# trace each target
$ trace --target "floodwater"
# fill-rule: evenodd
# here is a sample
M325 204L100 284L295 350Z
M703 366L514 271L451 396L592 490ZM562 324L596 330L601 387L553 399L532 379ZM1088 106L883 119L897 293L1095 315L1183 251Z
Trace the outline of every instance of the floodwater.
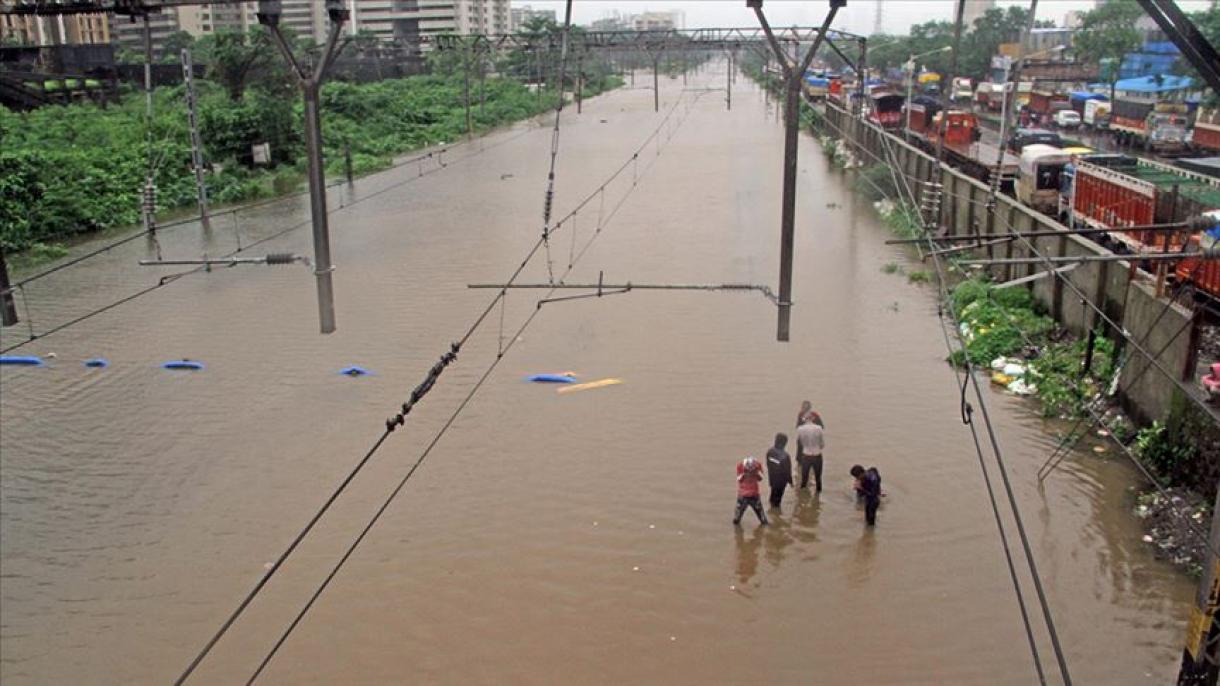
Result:
M639 292L545 305L262 675L268 683L709 683L1028 684L1036 678L971 438L958 419L957 393L936 317L934 290L880 269L892 260L916 268L810 139L802 136L792 341L775 342L775 309L756 292ZM333 219L338 332L319 336L312 274L302 267L243 266L192 275L20 350L56 355L47 369L3 369L0 505L0 679L7 683L165 683L175 678L370 445L435 360L465 331L494 293L465 286L506 279L539 235L551 130L534 121L476 142L440 172L422 177L413 164L332 191ZM563 115L555 214L565 213L626 160L676 102L672 123L605 192L554 237L550 253L557 276L603 224L567 281L619 283L776 283L782 131L759 91L739 77L727 112L721 94L683 90L681 78L664 80L660 116L647 89L623 89ZM1117 459L1076 454L1039 489L1034 475L1055 441L1026 403L994 392L988 402L1074 679L1081 684L1166 684L1175 672L1193 584L1149 552L1131 515L1133 471ZM245 678L546 292L517 290L493 312L404 427L392 435L323 521L202 664L194 683L231 683ZM790 432L800 400L811 399L827 422L826 492L788 496L770 528L731 527L735 460L764 453L776 431ZM139 240L28 288L36 330L155 282L158 270L134 266L154 248ZM232 228L220 221L207 238L194 226L165 232L160 247L167 258L224 254L236 244ZM880 468L888 494L875 531L866 530L846 473L854 461ZM246 242L302 220L308 209L299 199L242 219ZM618 377L623 384L568 394L522 380L529 373L571 371L584 380ZM312 251L306 228L250 251ZM165 372L160 362L185 357L205 362L202 373ZM714 67L690 79L691 88L722 87L725 72ZM522 283L547 280L545 251L522 273ZM1035 624L1042 657L1054 672L1045 629ZM360 379L336 373L351 363L373 370ZM84 369L82 359L109 357L109 369ZM1031 613L1039 614L1027 574L1021 575ZM4 331L6 346L24 336L19 328ZM636 182L609 223L604 218Z

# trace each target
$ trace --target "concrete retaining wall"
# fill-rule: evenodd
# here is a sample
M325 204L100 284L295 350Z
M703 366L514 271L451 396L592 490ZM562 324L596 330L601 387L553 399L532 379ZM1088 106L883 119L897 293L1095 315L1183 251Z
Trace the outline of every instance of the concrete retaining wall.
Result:
M1195 364L1191 331L1196 324L1189 310L1156 297L1151 275L1137 269L1134 273L1129 262L1085 262L1058 278L1049 275L1026 285L1056 320L1075 335L1084 336L1094 326L1130 355L1120 377L1119 394L1125 409L1137 419L1145 421L1164 418L1178 384L1150 365L1145 357L1132 349L1118 329L1127 332L1142 348L1155 356L1160 366L1178 381L1191 379ZM950 235L980 235L983 241L1017 231L1063 230L1065 235L1028 239L1044 256L1109 255L1110 251L1086 239L1066 233L1067 229L1055 219L1037 212L1004 195L999 195L993 217L987 210L989 187L949 166L940 167L939 181L943 186L940 223ZM884 162L906 172L916 193L920 192L913 179L930 180L935 169L935 158L896 136L855 118L828 102L825 112L829 125L858 149L858 157L869 165ZM1021 238L974 251L978 257L1035 257ZM1048 270L1046 264L992 266L992 276L1000 282ZM1105 317L1083 302L1082 295L1098 305Z

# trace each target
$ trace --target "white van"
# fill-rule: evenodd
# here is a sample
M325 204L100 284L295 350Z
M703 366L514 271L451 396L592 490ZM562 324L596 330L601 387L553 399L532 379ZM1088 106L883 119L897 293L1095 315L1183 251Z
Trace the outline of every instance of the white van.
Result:
M1074 110L1068 109L1056 111L1054 118L1054 122L1059 128L1072 129L1079 127L1081 123L1081 115Z

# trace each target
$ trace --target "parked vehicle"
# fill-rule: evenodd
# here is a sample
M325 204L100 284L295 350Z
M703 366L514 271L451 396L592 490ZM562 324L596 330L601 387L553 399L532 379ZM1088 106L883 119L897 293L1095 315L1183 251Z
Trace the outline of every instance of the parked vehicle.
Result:
M1054 120L1055 124L1060 128L1070 129L1074 129L1079 127L1081 123L1081 115L1073 110L1068 109L1056 112Z
M1069 102L1071 108L1083 117L1085 107L1087 102L1095 100L1102 101L1108 101L1108 98L1103 94L1084 91L1073 91L1068 94Z
M1115 132L1120 143L1140 144L1147 149L1159 151L1178 151L1184 149L1186 144L1186 105L1181 103L1163 103L1152 99L1136 98L1118 98L1114 101L1109 128Z
M1220 107L1205 108L1201 107L1197 113L1194 125L1191 144L1192 148L1202 151L1220 153Z
M980 142L981 133L975 113L955 109L943 110L935 98L921 96L909 102L910 125L907 131L908 138L927 151L934 152L941 147L940 142L943 137L943 150L946 161L982 182L990 182L999 165L999 181L1001 188L1011 189L1017 175L1019 161L1012 154L1003 153L1002 162L1000 149L996 146Z
M906 97L885 86L880 86L870 90L868 101L869 105L868 119L887 129L901 129L903 122L903 105Z
M934 72L927 71L917 74L917 83L922 94L929 95L938 95L941 91L941 74Z
M1022 150L1019 163L1019 172L1016 182L1015 190L1018 201L1038 211L1052 216L1057 215L1059 210L1060 176L1064 168L1070 162L1070 155L1063 150L1054 146L1039 144L1029 144Z
M1076 223L1102 229L1177 222L1220 208L1220 179L1194 173L1172 166L1130 156L1109 154L1086 156L1075 164L1074 187L1071 191L1071 217ZM1183 242L1181 234L1136 231L1108 233L1106 244L1119 251L1136 252L1180 248Z
M1001 87L990 82L980 82L975 90L973 100L976 109L982 109L998 111L1001 106L1001 100L1003 93Z
M1220 260L1185 259L1178 262L1175 271L1175 280L1177 284L1184 285L1188 284L1214 299L1220 300ZM1187 248L1188 252L1220 248L1220 211L1213 211L1205 214L1216 222L1215 226L1191 237Z
M1110 104L1109 100L1094 99L1083 102L1083 108L1082 121L1085 126L1101 130L1108 129L1110 117Z
M1018 128L1014 134L1008 139L1007 146L1009 151L1020 154L1025 146L1033 144L1043 144L1059 148L1063 145L1061 137L1056 133L1044 129L1028 128Z
M811 74L806 74L804 87L807 95L814 100L820 100L825 98L829 92L830 80L822 77L815 76Z
M1067 95L1045 91L1033 91L1030 96L1029 104L1026 109L1029 116L1029 121L1033 124L1041 125L1051 122L1058 111L1071 108Z
M951 101L956 102L963 101L967 102L971 101L973 94L973 84L971 79L964 77L955 77L952 82L950 94Z

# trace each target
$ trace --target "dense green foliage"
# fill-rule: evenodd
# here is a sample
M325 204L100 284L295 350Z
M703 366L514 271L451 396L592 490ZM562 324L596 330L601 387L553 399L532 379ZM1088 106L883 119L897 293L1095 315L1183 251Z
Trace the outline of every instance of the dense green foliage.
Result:
M1030 291L1024 288L998 289L983 279L973 278L957 284L951 296L966 342L966 352L976 368L989 369L991 361L997 358L1024 358L1027 369L1026 382L1037 388L1037 395L1047 416L1062 415L1077 416L1083 413L1085 403L1093 399L1116 374L1116 353L1114 343L1100 335L1096 337L1090 371L1086 376L1082 368L1088 341L1073 338L1057 328L1053 320L1041 312ZM965 359L961 351L957 351L949 359L955 364L963 366Z
M1206 502L1210 502L1220 481L1220 430L1208 414L1184 398L1180 393L1176 393L1164 422L1156 422L1138 432L1134 447L1142 462L1156 475L1163 485L1187 487L1203 495Z
M1014 6L1003 9L990 8L969 27L965 27L959 52L957 74L977 79L985 79L990 67L990 60L1001 44L1017 41L1028 22L1028 9ZM876 35L869 38L867 55L869 66L882 69L901 68L911 56L923 54L952 45L953 35L953 23L946 21L931 21L912 26L908 36ZM916 68L924 68L944 74L949 71L951 52L936 52L920 59ZM1036 26L1049 26L1054 22L1040 22ZM827 59L835 60L830 54Z
M143 94L133 93L106 108L88 104L49 107L19 114L0 107L0 219L0 244L15 250L97 229L133 224L139 221L140 195L148 165L148 146ZM284 92L280 79L243 76L240 90L234 82L197 81L200 127L207 160L215 166L207 176L210 197L217 203L230 203L280 193L296 187L304 172L301 101L293 91ZM323 135L329 175L343 173L345 147L350 146L356 174L389 167L394 155L438 143L458 140L467 132L461 75L443 73L361 85L329 82L322 91ZM158 88L151 131L159 209L193 206L195 198L183 88ZM471 86L472 122L476 132L532 116L555 105L557 96L552 90L540 98L523 84L506 78L486 78L481 95L477 82ZM622 84L616 76L602 74L586 83L585 97ZM273 161L268 167L253 167L251 145L269 142Z

